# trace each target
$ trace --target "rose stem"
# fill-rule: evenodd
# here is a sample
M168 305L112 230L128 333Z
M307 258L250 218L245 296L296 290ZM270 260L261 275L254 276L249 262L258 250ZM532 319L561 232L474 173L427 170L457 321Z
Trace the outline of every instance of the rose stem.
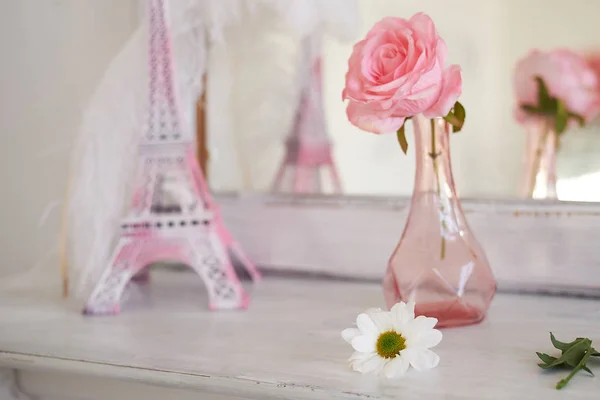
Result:
M543 151L543 147L547 144L546 143L549 132L548 122L544 122L543 127L542 125L543 132L537 145L536 151L535 151L533 164L532 168L532 172L529 188L528 197L532 198L535 188L537 177L541 163L541 159Z
M556 389L559 390L563 388L579 370L583 368L589 359L591 354L591 343L589 343L587 348L586 353L582 358L575 368L573 369L567 377L559 381L556 386Z
M437 162L437 157L435 131L435 127L436 123L435 119L430 119L431 127L431 153L430 155L432 159L435 174L436 178L437 192L440 202L440 210L443 216L444 211L444 207L441 201L441 188L440 181L439 170ZM441 252L440 256L442 260L445 258L445 238L442 232L441 243ZM445 221L441 220L442 228L443 233L446 227L445 225Z

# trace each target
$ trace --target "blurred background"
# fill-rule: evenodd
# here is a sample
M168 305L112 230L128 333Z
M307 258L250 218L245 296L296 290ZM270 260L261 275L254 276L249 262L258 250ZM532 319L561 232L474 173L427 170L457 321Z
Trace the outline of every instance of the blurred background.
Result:
M402 155L394 135L378 136L360 131L347 121L341 96L347 60L353 45L377 21L385 16L409 17L420 10L430 14L448 45L450 61L463 67L463 103L467 109L467 121L463 132L452 137L452 156L456 184L462 198L518 198L525 141L524 130L513 119L512 69L517 60L533 48L550 49L564 46L583 53L600 48L597 20L600 13L599 0L452 0L358 0L358 24L351 38L324 34L321 45L323 133L331 144L331 161L339 175L342 195L411 196L414 174L414 154ZM138 0L22 0L0 2L0 158L3 200L0 244L6 270L13 271L55 258L61 217L60 212L68 179L68 164L83 112L106 68L137 27L143 14ZM271 193L276 190L276 175L290 149L285 140L294 132L302 92L294 82L313 66L303 59L304 42L292 34L289 27L274 17L271 26L254 35L258 22L244 22L226 30L223 42L210 46L205 119L209 185L216 191ZM560 200L600 201L600 125L596 123L565 135L558 157L558 196ZM224 81L232 88L226 102L219 92ZM323 182L322 192L329 193L334 185ZM328 180L327 172L317 172L318 179ZM225 57L230 68L222 68Z
M512 75L514 64L532 48L547 50L563 47L586 53L598 49L600 42L594 15L600 11L600 2L592 0L534 0L525 2L518 0L461 0L450 2L442 0L397 1L391 0L359 0L359 27L355 40L342 41L326 36L323 46L323 103L327 133L331 139L333 156L340 175L344 193L354 195L411 195L414 175L414 154L401 155L395 135L378 136L361 131L348 122L341 97L348 60L354 42L362 38L374 23L386 16L409 17L422 10L430 15L448 46L449 62L460 64L463 70L463 93L461 100L467 110L467 121L463 132L452 137L452 155L455 180L461 196L480 198L518 198L525 146L525 130L513 120L514 101ZM229 162L220 163L219 157L213 158L212 185L225 190L237 190L268 191L280 162L286 150L281 139L273 145L274 138L287 134L293 121L291 110L280 106L273 109L270 118L257 119L255 115L247 116L240 107L233 121L242 138L248 159L244 165L251 176L246 184L240 174L221 178L219 172L227 169ZM560 200L600 201L599 182L600 158L594 155L600 150L600 125L592 124L583 129L565 134L558 157L558 194ZM234 96L248 97L241 81L234 89ZM275 60L281 63L281 53Z

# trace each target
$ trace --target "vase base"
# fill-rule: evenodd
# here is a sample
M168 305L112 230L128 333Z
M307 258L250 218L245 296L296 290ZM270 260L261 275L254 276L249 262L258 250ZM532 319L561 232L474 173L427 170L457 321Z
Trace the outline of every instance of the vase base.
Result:
M482 321L485 316L485 312L478 308L464 303L459 299L454 300L429 303L417 303L415 307L415 314L429 317L438 318L438 323L435 328L441 328L456 327L476 324Z

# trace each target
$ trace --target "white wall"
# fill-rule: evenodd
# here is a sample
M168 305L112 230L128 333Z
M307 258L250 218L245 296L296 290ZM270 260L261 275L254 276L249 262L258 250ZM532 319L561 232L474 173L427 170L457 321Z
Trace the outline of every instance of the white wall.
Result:
M136 0L9 0L0 2L0 172L2 186L2 200L0 208L0 253L2 257L0 273L28 269L48 256L45 265L56 269L56 253L47 254L56 250L57 235L61 211L56 208L44 226L38 226L38 221L48 205L57 201L62 201L65 190L69 152L82 109L108 62L131 31L138 10Z

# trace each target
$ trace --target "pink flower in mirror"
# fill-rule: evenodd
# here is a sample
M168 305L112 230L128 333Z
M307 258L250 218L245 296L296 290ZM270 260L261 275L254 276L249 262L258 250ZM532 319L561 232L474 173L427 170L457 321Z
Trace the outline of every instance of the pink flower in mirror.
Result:
M364 39L355 45L348 63L345 88L342 95L344 100L348 100L347 113L350 122L363 130L379 134L398 131L403 125L406 119L422 113L426 118L446 117L451 111L462 91L461 69L458 65L446 66L447 51L445 42L439 35L431 18L423 13L418 13L408 20L394 17L387 17L375 24Z
M591 69L593 70L596 75L597 81L598 79L598 89L600 92L600 52L592 52L585 55L586 60Z
M538 50L533 50L517 63L514 74L515 93L517 100L516 119L522 123L531 118L548 117L556 119L561 118L566 118L565 123L557 120L557 126L565 126L578 121L582 126L596 117L600 112L600 105L599 78L588 62L582 55L567 49L559 49L546 52Z

